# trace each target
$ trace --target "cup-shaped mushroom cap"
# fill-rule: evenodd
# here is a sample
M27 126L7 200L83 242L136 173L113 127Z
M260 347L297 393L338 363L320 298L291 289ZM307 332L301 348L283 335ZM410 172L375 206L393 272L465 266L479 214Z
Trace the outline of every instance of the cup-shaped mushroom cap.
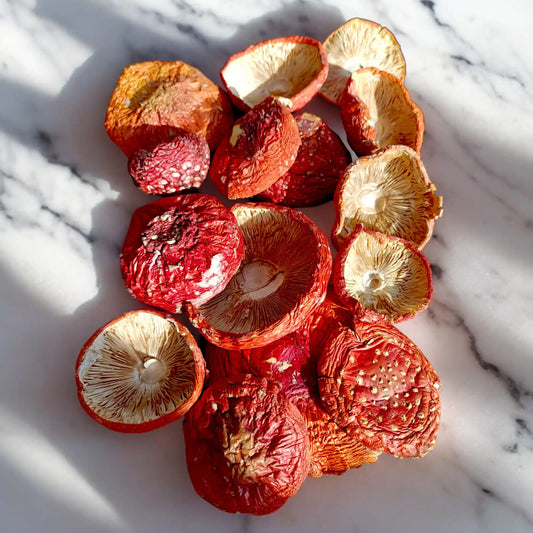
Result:
M209 173L211 181L227 198L234 199L251 197L269 187L293 165L301 144L301 140L296 121L289 109L276 98L269 97L236 121L232 129L222 141L214 155Z
M425 126L423 114L420 108L411 99L407 90L401 81L390 73L371 67L360 69L352 74L347 83L340 101L342 122L350 145L358 155L370 155L379 149L392 145L406 145L420 153Z
M329 67L328 77L320 92L323 97L334 104L339 105L342 94L350 75L361 68L374 67L390 73L403 81L405 77L405 60L401 48L393 34L387 28L369 20L358 18L353 18L334 30L326 39L323 44Z
M231 102L225 92L197 69L181 61L170 62L158 61L148 61L131 65L125 68L118 80L107 109L105 127L109 136L124 152L128 157L137 149L150 148L161 142L169 141L180 129L206 138L212 152L233 123L233 112Z
M279 97L293 113L305 106L318 91L326 79L328 70L326 56L320 42L306 36L289 36L260 42L251 46L229 58L220 73L224 85L233 103L241 110L247 111L270 96Z
M359 223L368 229L389 235L397 236L409 241L421 250L431 237L435 219L442 215L442 197L434 195L435 186L431 183L420 157L414 150L405 146L391 146L371 156L361 157L346 169L339 182L335 196L336 221L332 233L332 240L338 250Z
M328 337L318 364L319 384L321 405L340 426L373 450L386 452L399 457L422 457L435 446L437 430L440 422L440 380L428 360L412 341L390 324L382 323L373 324L361 322L354 330L341 326L333 330Z
M76 379L80 404L94 420L111 429L122 432L146 432L167 424L184 415L199 397L203 386L205 374L205 361L193 336L185 327L171 316L158 311L146 309L129 312L104 325L86 342L79 355L76 366Z
M365 230L362 226L358 226L345 242L336 256L333 269L333 282L336 293L344 304L354 311L356 316L370 320L397 322L411 318L418 312L427 307L432 295L432 280L429 262L422 253L411 244L403 239Z
M120 263L123 279L130 294L143 303L175 313L181 312L182 306L186 301L200 305L221 292L236 271L244 255L243 238L233 214L214 196L202 194L187 194L164 198L138 208L133 214L121 253Z
M209 341L222 347L238 349L251 348L268 344L299 328L311 313L324 299L331 270L331 254L327 238L311 220L301 213L290 208L271 204L242 203L234 205L232 209L244 238L245 256L237 272L222 292L207 303L199 306L189 305L187 309L192 322Z

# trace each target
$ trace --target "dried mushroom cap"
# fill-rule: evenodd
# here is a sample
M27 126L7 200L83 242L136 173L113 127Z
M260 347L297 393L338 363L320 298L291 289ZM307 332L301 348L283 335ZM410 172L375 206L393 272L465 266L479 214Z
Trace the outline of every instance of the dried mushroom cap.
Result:
M302 143L297 153L295 161L288 171L284 174L272 185L258 195L258 199L269 201L292 207L305 207L317 205L331 200L335 191L341 174L351 162L351 156L340 139L319 116L309 113L303 112L295 115Z
M277 97L294 112L305 106L318 91L326 79L328 70L326 57L321 43L309 37L297 36L290 36L260 42L230 57L222 69L220 75L232 101L240 110L247 111L270 96Z
M419 155L407 146L392 146L371 156L360 158L346 169L339 183L335 196L336 222L332 232L332 239L338 250L358 224L362 224L369 230L400 237L410 242L421 250L429 240L433 230L434 220L442 215L442 197L434 195L435 187L430 181Z
M373 450L386 452L399 457L421 457L433 448L440 420L440 380L426 357L411 341L391 324L379 323L360 323L355 332L345 327L338 327L329 335L322 355L318 363L319 383L321 404L340 426Z
M183 416L198 398L203 387L205 372L205 362L196 342L188 329L170 316L154 310L140 310L127 313L103 326L89 339L80 352L76 366L76 378L80 403L89 415L99 423L111 429L122 432L146 432L167 424Z
M299 328L311 313L323 301L331 269L331 254L327 238L311 220L301 213L290 208L269 204L244 203L234 205L232 209L244 237L245 257L239 269L222 292L204 305L186 307L192 322L210 342L226 348L241 349L265 345Z
M387 28L369 20L358 18L353 18L342 25L329 35L323 43L329 66L329 71L327 79L320 92L327 100L340 106L340 99L351 73L365 67L374 67L390 73L403 81L405 77L405 60L399 44L393 34Z
M341 474L351 468L358 468L364 463L374 463L380 454L369 449L356 438L338 426L318 404L318 387L316 370L317 354L311 353L308 328L305 327L265 346L246 350L228 350L208 343L204 351L209 370L210 384L228 378L239 380L247 374L265 378L279 386L281 391L298 409L306 422L309 435L310 455L309 475L313 478L328 474Z
M160 142L171 140L181 129L205 137L211 149L214 150L233 123L233 112L230 100L225 92L197 69L181 61L170 62L158 61L148 61L131 65L125 68L118 80L107 109L105 127L109 136L124 152L129 157L135 150L152 147Z
M140 207L134 212L121 252L120 264L122 276L130 294L143 303L177 313L181 312L182 306L186 301L200 305L221 292L236 271L244 255L244 245L242 236L234 216L222 203L213 196L202 194L187 194L164 198Z
M386 320L392 322L397 322L411 318L418 312L426 308L432 296L432 281L429 263L422 253L405 240L366 230L362 226L358 226L345 242L336 257L333 269L333 279L335 290L341 301L360 317L364 316L372 320Z
M225 196L231 199L251 197L270 186L292 166L297 155L301 142L296 121L286 106L273 98L268 98L236 121L230 133L223 139L214 155L209 175L212 181Z
M148 194L159 195L166 195L201 187L207 176L210 163L210 152L208 142L202 137L194 133L180 132L172 140L160 143L153 148L139 149L130 156L128 163L128 170L135 185Z
M421 110L411 99L407 90L401 81L392 74L371 67L358 70L350 76L340 102L342 122L347 134L348 142L358 155L370 155L379 149L392 145L406 145L420 153L425 126L423 114Z
M300 413L279 390L277 386L266 379L247 376L237 381L220 380L206 389L198 402L188 413L183 425L187 466L193 487L200 496L213 505L227 512L260 515L271 513L278 509L298 490L305 479L309 468L309 445L306 425Z

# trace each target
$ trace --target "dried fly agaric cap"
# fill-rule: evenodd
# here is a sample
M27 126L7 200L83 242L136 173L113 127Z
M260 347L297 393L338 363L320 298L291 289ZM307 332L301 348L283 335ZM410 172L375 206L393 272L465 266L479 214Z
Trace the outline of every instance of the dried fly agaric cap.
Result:
M341 301L358 316L371 320L397 322L411 318L418 312L426 308L432 296L432 277L429 263L422 253L411 244L403 239L365 230L362 226L357 226L339 251L335 259L333 270L333 281L336 293Z
M274 98L268 98L256 106L245 115L236 121L230 133L223 139L214 155L210 171L210 178L220 191L229 199L246 198L251 197L269 187L293 165L301 142L297 124L287 107Z
M442 215L442 197L434 194L435 186L431 183L419 155L409 147L397 145L380 151L373 155L360 158L348 167L341 178L335 194L336 221L332 233L332 240L338 250L357 224L363 224L367 229L400 237L411 242L417 248L422 249L431 237L435 219Z
M111 429L122 432L146 432L165 425L184 415L200 396L205 376L205 362L196 341L187 328L170 316L159 311L144 309L129 312L111 321L95 332L82 348L76 364L76 379L79 399L83 408L94 420Z
M398 78L386 72L371 67L358 70L353 74L348 81L340 102L342 122L347 134L348 142L358 155L369 155L381 148L393 145L406 145L420 153L425 126L423 114L420 108L412 101L406 88Z
M362 323L355 331L345 327L339 327L330 334L318 364L320 396L323 408L343 427L370 448L401 457L421 457L433 448L440 420L440 398L439 394L440 380L429 362L418 348L392 325L383 323L374 324Z
M187 305L189 317L202 334L212 343L230 349L245 349L268 344L299 328L318 305L323 301L331 271L331 254L327 238L308 217L291 208L268 204L243 203L234 205L232 209L244 237L245 257L238 271L221 293L202 306Z
M168 197L138 208L134 213L123 245L120 262L122 275L129 292L141 302L173 312L180 313L183 302L190 302L201 305L220 292L237 270L244 255L243 239L233 214L213 196L201 194L188 194L180 196Z
M278 386L265 379L248 376L239 381L221 380L206 389L201 398L189 412L183 424L187 466L193 487L200 496L213 505L227 512L262 515L274 512L296 493L305 479L309 468L309 445L306 426L300 413L279 390Z
M200 187L207 177L210 161L210 152L208 142L202 137L193 133L181 132L172 140L160 143L154 147L136 150L128 160L128 169L135 185L148 194L161 195L171 194Z
M326 56L320 42L309 37L299 36L289 36L260 42L230 57L220 72L223 83L233 103L241 110L247 111L270 96L278 97L293 112L302 109L318 91L326 79L328 71Z
M372 21L359 18L353 18L342 25L327 37L323 44L327 56L329 67L328 77L320 92L323 97L332 103L340 105L341 96L351 73L365 67L374 67L390 73L403 81L405 77L405 60L399 44L393 34L386 28Z
M128 157L136 150L153 146L160 142L170 140L180 130L198 134L206 138L212 151L214 150L233 123L233 113L231 103L225 92L197 69L183 62L149 61L130 65L123 70L109 103L104 126L109 136L124 152Z
M295 161L288 171L267 189L258 195L258 199L272 202L293 207L304 207L318 205L328 201L332 198L341 174L351 162L351 156L340 139L319 116L304 112L295 115L302 143L298 151Z
M311 457L309 475L316 477L327 474L340 474L351 468L359 467L364 463L374 463L380 453L370 450L357 439L338 426L318 404L318 387L316 369L317 358L310 353L309 334L305 327L266 346L245 350L229 350L207 343L204 352L210 372L210 384L224 378L241 379L246 374L266 378L271 382L278 384L285 395L299 410L307 424Z

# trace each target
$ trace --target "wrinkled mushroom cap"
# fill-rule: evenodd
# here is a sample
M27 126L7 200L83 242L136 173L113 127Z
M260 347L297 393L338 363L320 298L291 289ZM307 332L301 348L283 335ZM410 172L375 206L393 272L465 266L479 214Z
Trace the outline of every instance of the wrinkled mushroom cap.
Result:
M187 466L193 487L200 496L213 505L227 512L262 515L274 512L296 493L305 479L309 468L309 443L305 422L296 407L290 403L275 384L264 378L246 376L237 381L220 380L206 389L197 404L189 411L183 425Z
M426 357L410 340L392 325L383 323L371 324L362 322L356 331L341 326L332 331L328 337L318 365L320 396L321 405L340 426L373 450L386 452L399 457L421 457L434 447L440 419L440 380Z
M336 257L333 270L333 280L336 293L344 304L353 310L360 317L365 316L369 319L397 322L411 318L418 312L426 308L432 296L432 281L429 263L422 253L405 240L366 230L362 226L358 226L345 242Z
M200 395L205 375L205 362L196 341L187 328L169 315L153 310L146 309L129 312L104 325L89 339L80 352L76 366L76 378L80 403L89 415L99 423L113 430L124 432L143 432L152 430L167 424L184 415Z
M393 34L387 28L369 20L358 18L353 18L339 27L327 37L323 44L326 53L329 66L329 71L327 79L320 92L322 96L332 103L339 105L342 94L350 75L361 68L374 67L392 74L402 81L405 77L405 60L399 44Z
M335 197L336 222L332 232L332 239L338 250L358 224L362 224L369 230L400 237L410 242L421 250L429 240L431 236L435 219L442 215L442 197L434 195L435 187L430 181L419 155L407 146L392 146L371 156L360 158L346 169L339 183Z
M320 42L309 37L299 36L290 36L260 42L230 57L221 71L221 77L231 99L240 110L247 111L270 96L278 97L294 112L305 106L318 91L324 82L328 72L326 56Z
M327 238L311 220L300 212L287 207L269 204L244 203L234 205L232 209L244 237L245 255L239 269L222 292L207 303L197 307L190 305L187 309L192 322L211 343L227 348L242 349L265 345L299 328L315 308L323 301L331 269L331 254Z
M136 150L151 147L160 142L171 140L177 131L182 130L204 136L213 151L233 123L233 113L231 103L225 92L197 69L183 62L147 61L133 64L125 68L118 80L107 109L105 127L109 136L124 152L128 157Z
M358 155L370 155L379 149L392 145L406 145L420 153L425 126L423 114L420 108L412 101L406 88L400 80L387 72L372 67L361 69L353 73L348 81L340 102L342 119L349 143Z

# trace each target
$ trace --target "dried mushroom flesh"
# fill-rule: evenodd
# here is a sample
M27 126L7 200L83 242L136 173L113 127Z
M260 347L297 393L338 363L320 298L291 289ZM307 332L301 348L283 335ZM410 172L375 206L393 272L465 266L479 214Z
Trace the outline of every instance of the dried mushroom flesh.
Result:
M399 44L393 34L387 28L369 20L358 18L352 18L339 27L327 37L323 44L329 67L328 77L320 92L323 97L335 104L340 105L340 99L350 75L361 68L374 67L388 72L403 81L405 77L405 60Z
M128 170L135 185L148 194L159 195L167 195L199 188L206 179L210 163L210 152L208 143L204 138L196 134L184 132L179 132L172 140L159 143L153 147L136 150L130 157L128 161Z
M366 230L359 225L348 238L336 256L333 269L333 279L335 290L341 301L359 317L364 317L370 320L397 322L411 318L418 312L426 308L432 296L432 281L429 263L422 253L405 240Z
M419 155L407 146L392 146L371 156L362 157L347 168L340 180L335 197L336 221L332 233L332 240L338 249L359 223L369 230L400 237L410 242L419 249L423 248L430 238L432 233L435 219L442 215L442 197L434 195L435 187L430 181Z
M334 133L320 117L310 113L303 112L295 115L301 139L301 145L298 150L295 161L288 171L284 174L273 184L257 196L259 200L264 200L292 207L306 207L322 204L332 199L340 177L345 168L351 163L351 156L339 137Z
M270 96L278 97L293 113L307 104L318 91L326 79L328 70L326 57L320 42L309 37L297 36L289 36L260 42L230 57L222 69L220 75L232 101L240 110L247 111Z
M377 459L380 453L369 449L361 441L338 426L319 405L319 396L316 368L318 357L310 351L310 334L307 326L266 346L245 350L228 350L208 343L204 351L207 363L210 370L210 384L228 378L238 380L247 374L265 378L279 386L281 391L298 409L306 422L309 436L310 455L309 476L318 477L328 474L341 474L351 468L358 468L364 463L374 463Z
M118 80L107 109L105 127L109 136L124 152L128 157L137 150L153 147L160 142L169 141L181 130L200 135L206 138L211 150L214 150L233 123L233 112L230 100L225 92L197 69L181 61L170 62L158 61L148 61L133 64L125 68Z
M123 278L129 292L141 302L179 314L185 301L200 305L221 292L236 271L244 255L243 238L233 214L213 196L202 194L188 194L164 198L138 208L134 213L122 248L120 265Z
M248 198L266 189L288 170L294 162L301 142L296 121L286 106L273 98L267 98L236 121L230 133L223 139L214 155L209 175L216 187L229 199Z
M362 323L354 330L340 326L329 335L318 365L320 396L322 406L338 424L373 450L386 452L399 457L421 457L430 451L435 444L437 431L440 421L440 380L428 360L412 342L391 324L380 323L374 324Z
M401 81L393 75L371 67L361 69L351 75L347 83L340 102L342 122L350 145L358 155L370 155L379 149L392 145L406 145L420 153L425 126L423 114L421 110L411 99L407 90Z
M76 366L78 397L83 408L94 420L111 429L122 432L146 432L167 424L183 416L199 397L203 386L205 374L205 361L193 336L184 326L169 315L153 310L137 310L125 314L103 326L89 339L80 352Z
M291 208L268 204L245 203L234 205L231 211L235 216L244 238L245 256L237 272L220 294L201 306L189 305L187 309L192 322L207 339L214 344L231 349L242 349L265 345L297 329L323 300L331 271L331 254L327 238L308 217Z
M213 505L227 512L262 515L274 512L295 494L305 479L309 468L309 445L306 425L300 413L279 390L278 386L264 379L247 376L237 381L220 380L206 389L200 399L187 415L183 425L187 466L193 487L200 496Z

